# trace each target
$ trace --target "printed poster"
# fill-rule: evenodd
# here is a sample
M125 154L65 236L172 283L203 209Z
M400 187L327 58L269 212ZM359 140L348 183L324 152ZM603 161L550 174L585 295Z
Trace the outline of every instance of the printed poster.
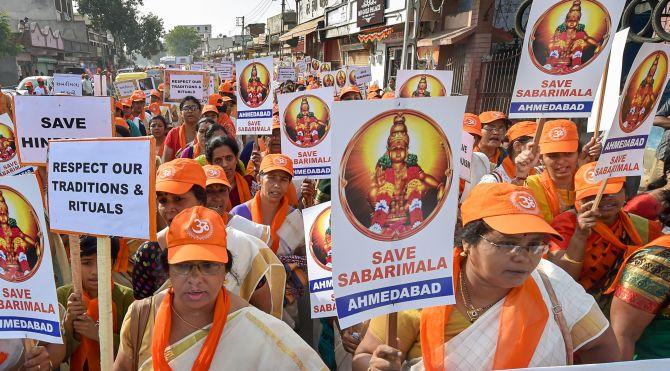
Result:
M306 247L308 248L307 261L311 310L311 318L333 317L337 315L332 284L332 255L331 202L326 202L303 210L303 215Z
M451 89L453 81L453 71L437 70L398 70L396 85L396 97L402 98L421 97L438 97L451 95Z
M52 343L62 344L58 305L48 233L40 188L35 173L0 178L0 229L11 231L6 245L0 245L0 292L2 296L0 303L0 338L6 339L29 338Z
M509 113L509 118L574 117L590 117L595 97L625 2L620 0L560 0L534 0L531 8L517 76Z
M331 115L334 99L331 88L321 88L279 95L278 100L279 109L282 126L282 153L293 159L294 172L296 177L308 177L312 179L330 179L331 169Z
M327 71L325 72L321 72L320 76L321 80L321 83L324 88L327 88L332 89L334 95L337 93L337 89L335 81L336 81L336 77L335 76L336 72Z
M271 83L273 80L273 57L262 58L240 61L236 63L237 79L238 115L236 124L238 134L243 135L255 134L260 135L272 134L272 90Z
M14 125L9 115L6 113L1 115L0 116L0 177L12 175L19 175L25 173L29 173L33 172L33 167L22 167L19 162L14 131Z
M320 71L322 72L331 71L332 67L332 63L330 62L321 62L320 67Z
M296 78L296 71L295 67L289 66L279 66L278 69L278 76L277 81L281 83L288 81L293 81L294 83L297 79Z
M54 77L53 90L54 94L62 94L76 96L82 96L82 79L80 75L70 74L54 74L53 77Z
M462 131L462 135L460 156L459 177L464 180L468 182L471 180L471 164L473 153L473 149L475 140L474 136L467 132Z
M345 87L350 85L348 80L349 80L347 76L347 70L345 69L340 69L335 72L335 85L336 93L340 93L338 92Z
M118 82L114 82L113 84L117 92L117 94L120 99L129 98L135 90L139 88L137 80L130 80L128 81Z
M643 165L644 151L646 144L660 100L668 79L668 65L670 53L670 46L659 43L644 43L638 53L629 72L619 103L618 109L604 144L603 149L594 172L594 179L598 181L611 177L631 176L642 175L644 171Z
M182 99L188 96L192 96L201 101L203 104L207 102L208 96L208 91L210 83L210 74L206 71L192 71L170 70L165 70L165 84L164 101L171 103L180 103Z
M228 80L232 80L233 78L234 63L228 61L224 61L216 68L216 72L219 74L219 78L223 81Z
M344 328L376 316L402 310L455 303L452 281L452 248L445 248L445 241L453 241L453 229L444 226L455 226L458 201L458 173L462 123L467 97L440 97L431 99L406 99L338 102L333 108L333 121L347 124L333 127L333 157L338 165L333 168L335 189L332 193L333 282L339 321Z

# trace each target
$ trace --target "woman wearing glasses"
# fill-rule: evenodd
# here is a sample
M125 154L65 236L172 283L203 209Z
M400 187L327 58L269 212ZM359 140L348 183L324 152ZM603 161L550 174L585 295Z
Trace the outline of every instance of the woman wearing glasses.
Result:
M542 219L535 199L527 188L506 183L476 185L461 207L463 227L460 233L462 247L454 250L454 271L455 305L398 312L398 350L386 345L387 332L384 318L374 318L354 358L354 370L375 370L400 369L402 362L423 359L414 367L418 369L443 370L501 369L566 365L572 362L573 353L577 353L583 363L615 362L619 357L616 341L608 322L591 296L563 270L541 258L548 250L548 239L559 234Z
M184 209L173 220L167 235L167 248L161 255L162 265L170 279L171 284L169 288L149 298L134 303L124 321L121 332L121 345L115 364L114 370L235 370L239 369L262 370L327 370L317 353L283 322L251 306L245 301L225 288L226 274L232 268L233 258L227 248L227 234L225 222L216 212L201 206Z
M190 143L196 141L196 127L201 115L202 106L199 100L192 96L188 96L183 98L180 104L180 110L182 118L182 124L173 128L169 131L165 141L165 146L162 159L164 164L174 159L180 151L184 149Z

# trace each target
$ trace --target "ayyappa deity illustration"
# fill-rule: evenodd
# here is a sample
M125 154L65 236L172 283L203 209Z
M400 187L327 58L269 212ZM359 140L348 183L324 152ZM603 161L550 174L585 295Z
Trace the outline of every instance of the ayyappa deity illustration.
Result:
M251 76L248 81L247 86L247 104L252 107L256 107L262 104L267 93L266 88L258 76L258 74L256 65L252 65Z
M20 278L29 274L32 268L29 263L28 258L29 250L36 251L38 246L35 240L25 234L17 225L16 220L10 217L8 207L1 190L0 193L0 274L7 279L13 279Z
M624 131L631 131L638 127L640 123L644 120L648 111L653 108L653 106L656 100L656 95L654 92L654 76L657 70L660 56L660 54L657 54L645 78L641 81L640 85L637 89L634 96L631 101L630 107L622 124Z
M301 103L299 112L296 117L296 144L303 146L310 146L318 143L321 139L319 132L319 127L325 127L327 124L316 117L314 113L310 110L310 106L307 98L303 96Z
M338 87L344 87L346 84L346 74L343 70L339 70L336 75L336 80Z
M331 226L332 226L330 218L329 219L329 225L325 232L325 239L324 237L325 242L324 246L325 258L325 262L326 262L325 266L332 269L332 237Z
M4 135L0 134L0 161L4 162L8 161L14 157L16 153L14 148L15 144L13 140L4 136Z
M428 91L428 85L427 80L425 75L422 75L420 78L419 82L418 82L416 90L412 93L412 97L430 97L430 91Z

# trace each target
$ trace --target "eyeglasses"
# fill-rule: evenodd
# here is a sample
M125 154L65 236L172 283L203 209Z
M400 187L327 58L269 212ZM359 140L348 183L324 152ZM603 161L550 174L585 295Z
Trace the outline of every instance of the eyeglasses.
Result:
M190 106L185 106L180 110L185 111L197 111L199 109L198 106L192 105L188 105Z
M506 131L506 127L502 126L496 126L488 125L484 125L482 128L482 130L484 130L492 132L497 132L501 133Z
M537 245L523 246L518 245L514 244L501 244L493 242L489 240L485 237L483 235L479 235L482 239L495 248L500 251L510 254L514 255L518 255L524 251L532 255L544 255L548 251L549 247L549 243L543 242Z
M170 264L170 268L171 272L181 276L189 276L195 267L201 274L206 275L215 275L219 273L223 265L218 263L205 262L197 264L187 263Z

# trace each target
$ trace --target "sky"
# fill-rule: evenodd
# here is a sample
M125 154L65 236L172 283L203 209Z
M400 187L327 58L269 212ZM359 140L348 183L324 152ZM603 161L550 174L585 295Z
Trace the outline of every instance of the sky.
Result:
M212 24L212 36L217 37L219 33L229 36L241 33L241 28L236 26L236 17L245 16L245 23L266 23L267 18L279 14L281 10L281 0L143 0L144 5L139 9L143 13L151 12L162 18L164 22L164 28L166 32L178 25ZM286 9L295 9L295 0L286 0Z

